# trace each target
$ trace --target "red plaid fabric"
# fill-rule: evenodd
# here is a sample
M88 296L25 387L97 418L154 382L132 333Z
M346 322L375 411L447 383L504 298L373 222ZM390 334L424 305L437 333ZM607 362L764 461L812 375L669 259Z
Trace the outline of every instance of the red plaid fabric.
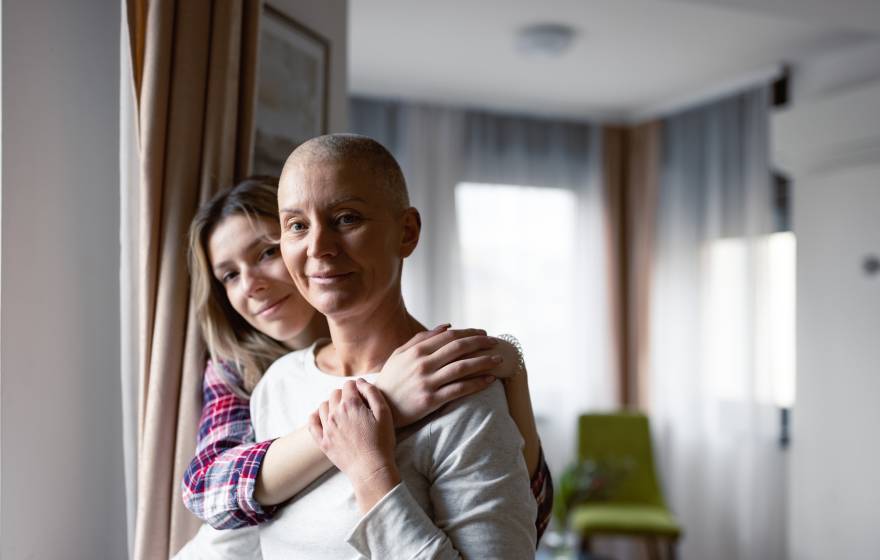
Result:
M273 440L256 443L250 417L249 401L236 393L230 385L242 386L241 375L227 364L217 364L209 361L204 374L202 415L199 424L196 454L183 476L182 493L185 506L198 517L217 529L228 529L258 524L269 519L277 508L261 506L254 498L256 477L269 446Z
M553 500L553 489L551 473L543 455L543 450L541 448L539 458L539 465L537 470L531 481L531 488L538 505L536 522L537 538L538 542L546 529L551 519Z

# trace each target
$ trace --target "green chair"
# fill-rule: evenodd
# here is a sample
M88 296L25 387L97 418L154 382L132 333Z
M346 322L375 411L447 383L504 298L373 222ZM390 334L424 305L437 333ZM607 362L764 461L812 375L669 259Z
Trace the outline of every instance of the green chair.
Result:
M645 544L649 558L659 558L664 548L670 558L675 558L677 541L683 531L666 505L657 480L653 456L648 418L641 413L586 414L579 417L578 434L578 460L591 461L598 465L617 466L618 475L613 477L606 498L600 501L589 501L572 508L569 520L570 528L581 536L583 552L589 552L591 538L600 535L626 535L641 538Z

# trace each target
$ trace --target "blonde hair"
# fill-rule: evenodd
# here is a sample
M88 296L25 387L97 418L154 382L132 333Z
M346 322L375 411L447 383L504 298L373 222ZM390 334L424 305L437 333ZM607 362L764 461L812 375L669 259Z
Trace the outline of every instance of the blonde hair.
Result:
M259 176L249 178L230 189L218 194L200 207L190 226L188 257L197 317L211 358L218 372L236 393L247 398L271 362L290 351L283 344L253 327L232 308L222 284L214 276L208 253L209 239L217 225L228 217L242 215L252 222L260 218L279 219L277 201L278 178ZM241 375L241 381L235 379L224 365L236 367Z

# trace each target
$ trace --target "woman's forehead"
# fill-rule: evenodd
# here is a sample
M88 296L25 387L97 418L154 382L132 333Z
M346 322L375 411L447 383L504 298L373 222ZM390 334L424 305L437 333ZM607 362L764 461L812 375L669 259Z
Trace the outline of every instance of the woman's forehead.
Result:
M277 236L279 227L277 221L263 216L252 217L242 214L235 214L225 218L218 223L212 231L208 240L208 255L213 267L217 266L229 258L248 251L257 245Z
M299 166L284 176L279 189L279 208L281 212L294 213L331 208L341 204L353 202L373 206L388 206L380 180L375 171L363 164L330 161Z

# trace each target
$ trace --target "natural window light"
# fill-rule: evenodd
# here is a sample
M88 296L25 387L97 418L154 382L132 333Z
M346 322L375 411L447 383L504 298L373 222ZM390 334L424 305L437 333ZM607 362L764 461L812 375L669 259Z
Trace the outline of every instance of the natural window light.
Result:
M572 304L576 278L576 197L572 191L552 188L462 183L455 189L463 268L465 317L468 324L479 324L492 334L511 333L518 337L526 351L529 370L535 372L554 372L554 375L531 375L529 381L537 410L554 399L554 392L565 386L559 381L572 371L574 359L569 350L575 347L574 310Z
M716 397L728 400L742 400L753 396L761 402L787 408L792 406L795 396L795 301L796 297L795 266L796 245L794 234L790 232L778 232L762 238L752 245L742 238L717 239L707 245L704 264L707 271L703 288L704 305L703 310L703 367ZM743 383L744 372L751 371L750 365L754 365L754 383Z

